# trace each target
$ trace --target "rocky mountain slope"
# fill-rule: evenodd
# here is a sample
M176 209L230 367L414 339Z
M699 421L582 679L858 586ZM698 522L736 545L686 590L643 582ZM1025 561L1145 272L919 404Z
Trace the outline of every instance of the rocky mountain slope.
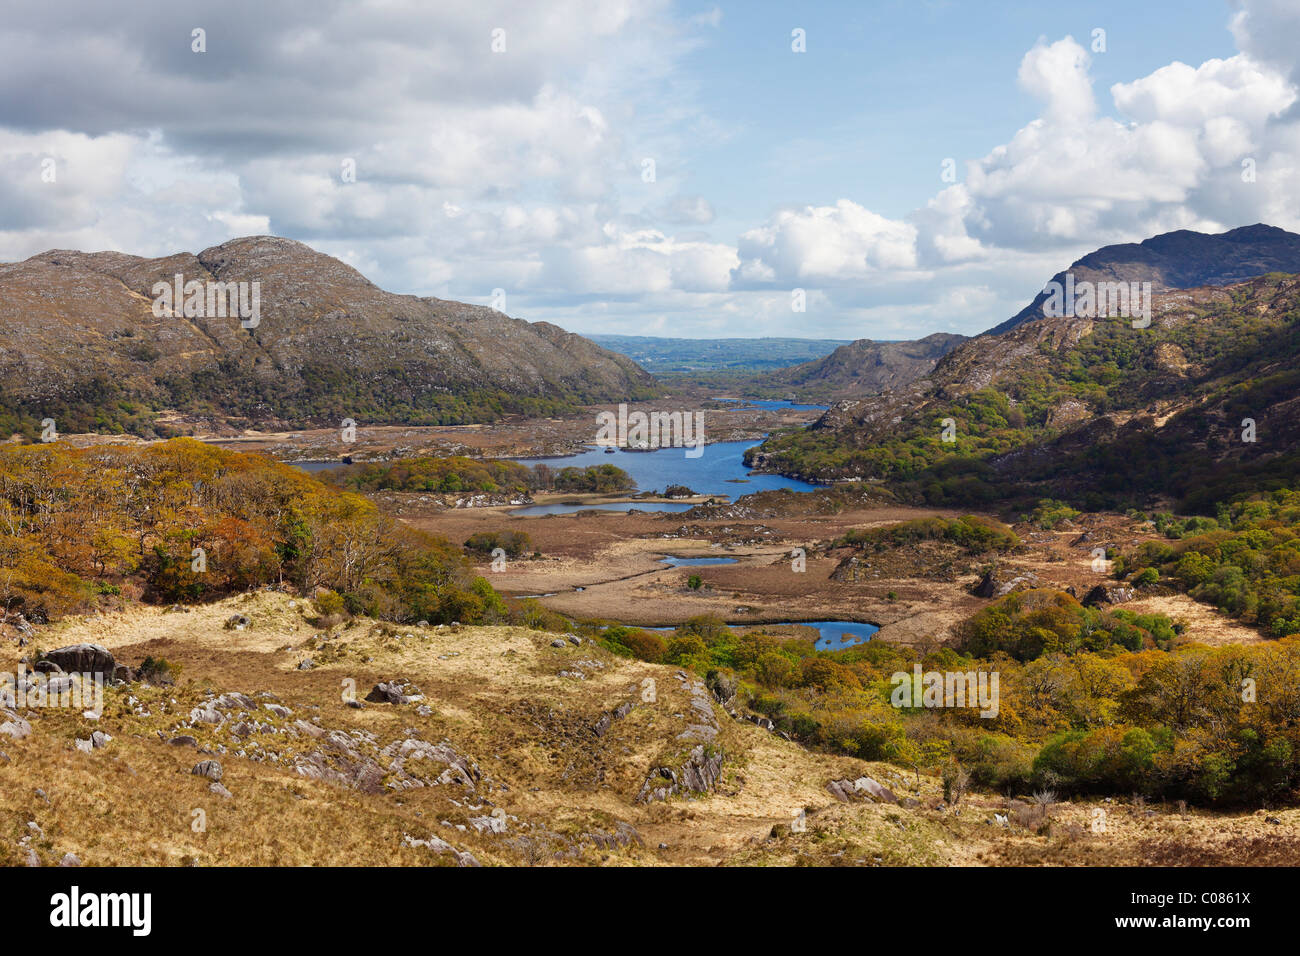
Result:
M1232 285L1155 294L1150 328L1134 329L1127 318L1054 317L1025 321L1000 334L973 338L944 357L929 377L878 399L840 402L806 432L777 435L751 458L756 465L820 478L899 479L919 482L915 491L934 501L1001 497L1012 493L1090 496L1113 503L1153 497L1206 501L1208 490L1252 490L1288 476L1300 447L1296 404L1300 399L1300 278L1275 274Z
M1054 276L1052 281L1064 284L1066 273L1072 273L1075 282L1150 282L1153 292L1229 285L1272 272L1300 273L1300 235L1264 224L1255 224L1215 235L1181 230L1152 237L1142 242L1110 245L1088 254ZM1044 305L1049 295L1041 291L1027 307L985 334L1000 334L1026 322L1046 317Z
M774 372L765 380L771 384L827 390L834 395L866 395L906 386L930 373L939 360L967 339L966 335L935 333L915 341L877 341L862 339L840 346L826 357Z
M621 400L653 391L653 379L633 362L546 322L530 324L486 307L385 292L346 264L292 240L266 236L236 239L198 253L147 259L115 252L89 253L55 250L0 267L0 425L52 416L62 431L119 426L146 431L160 409L289 426L354 419L360 422L446 423L486 419L508 411L543 412L578 403ZM259 283L258 321L214 313L215 299L203 296L202 315L155 316L155 283L172 283L179 273L185 282Z

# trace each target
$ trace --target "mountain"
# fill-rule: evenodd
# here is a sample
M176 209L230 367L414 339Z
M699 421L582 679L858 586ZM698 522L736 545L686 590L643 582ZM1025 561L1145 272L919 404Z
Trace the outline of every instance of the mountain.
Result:
M1274 273L1226 286L1213 285L1154 294L1149 328L1135 328L1129 318L1061 316L1025 320L1000 333L987 333L959 345L938 362L930 376L877 398L839 402L808 430L777 433L749 456L752 466L823 480L891 480L907 495L934 503L1030 501L1049 496L1072 500L1091 508L1161 504L1204 510L1233 494L1285 486L1300 468L1300 277Z
M1300 235L1264 224L1254 224L1215 235L1183 230L1155 236L1142 242L1105 246L1079 259L1066 270L1055 275L1052 281L1064 285L1067 272L1073 274L1075 282L1150 282L1153 292L1233 284L1271 272L1300 273ZM987 332L996 336L1028 321L1045 317L1044 304L1050 296L1041 291L1024 310Z
M841 346L824 358L774 372L768 379L771 384L830 390L832 394L853 395L873 394L907 385L929 374L940 359L968 338L960 334L935 333L915 341L877 341L861 339Z
M200 252L148 259L115 252L85 253L55 249L0 269L0 428L54 417L60 431L124 429L150 433L157 412L171 411L251 424L291 426L342 421L430 424L486 420L507 412L543 413L580 404L621 400L653 393L655 380L634 362L548 323L528 323L483 306L386 292L343 263L293 240L265 236L236 239ZM172 284L177 275L203 284L203 295L155 308L155 283ZM222 313L227 291L208 283L245 283L245 320ZM165 306L187 302L200 314L172 318ZM253 317L253 283L257 283L259 309Z
M838 346L847 344L847 340L800 339L775 337L761 338L688 339L603 334L587 336L594 342L603 347L627 356L654 373L725 370L766 371L824 357Z

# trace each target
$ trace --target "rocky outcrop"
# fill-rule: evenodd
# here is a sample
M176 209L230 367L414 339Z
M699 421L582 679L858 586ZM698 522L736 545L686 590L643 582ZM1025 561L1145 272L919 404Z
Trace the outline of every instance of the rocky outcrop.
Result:
M414 684L403 679L396 679L376 684L364 700L374 703L388 703L398 705L412 703L423 699L424 695Z
M643 845L642 839L635 827L623 821L617 821L612 831L595 829L582 833L579 839L584 843L588 843L600 849L611 850L623 848L634 845Z
M603 714L598 718L593 726L593 732L596 737L602 737L608 732L614 721L623 719L635 708L635 702L628 701Z
M899 800L895 794L869 776L863 776L853 780L844 779L832 781L827 785L828 791L838 800L845 802L857 802L868 801L882 803L897 804Z
M437 854L451 854L459 867L480 867L480 863L470 852L458 850L450 844L435 835L431 835L428 839L416 839L404 833L402 843L403 847L428 849Z
M80 643L54 649L44 654L40 660L56 666L65 673L100 674L105 680L113 678L115 668L115 658L104 646L90 643Z
M725 757L723 750L707 747L702 744L693 748L678 767L661 766L651 769L635 801L639 803L665 801L672 796L686 794L701 795L711 792L720 778Z
M1137 592L1131 587L1123 585L1095 585L1085 596L1081 603L1087 607L1094 607L1124 603L1134 600L1137 596Z
M31 734L31 726L29 722L12 710L0 709L0 734L19 739L27 737Z
M994 567L987 570L972 592L975 596L983 598L1000 598L1014 591L1039 588L1042 586L1039 578L1031 572L1015 573L999 567Z

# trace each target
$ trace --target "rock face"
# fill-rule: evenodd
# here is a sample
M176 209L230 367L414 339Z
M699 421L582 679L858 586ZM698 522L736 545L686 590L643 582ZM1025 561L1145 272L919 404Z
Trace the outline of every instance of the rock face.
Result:
M427 840L416 839L404 834L402 843L404 847L428 849L438 854L451 854L456 861L458 866L479 867L480 863L470 852L458 850L450 844L435 835L431 835Z
M372 422L400 421L412 408L432 412L447 408L447 397L497 396L506 410L538 398L578 403L621 401L653 392L654 380L631 360L548 323L529 323L486 307L384 292L346 264L292 240L262 236L236 239L197 253L149 259L114 252L86 253L56 249L0 269L0 410L37 405L64 423L58 412L92 389L105 409L126 395L197 413L206 404L222 415L288 425L315 423L321 406L367 407ZM204 287L202 314L154 316L155 283L173 284L177 274ZM251 308L251 282L260 283L257 326L245 328L240 317L217 313L217 293L207 308L208 283L247 283L245 300Z
M688 722L687 727L674 738L692 748L669 763L651 767L634 802L640 803L665 800L677 794L704 794L712 791L720 777L725 757L724 751L714 743L720 731L713 707L713 696L706 684L693 678L684 671L678 671L674 674L689 698L689 714L683 715Z
M373 732L361 730L327 730L302 719L292 724L294 732L314 739L314 749L294 757L294 770L301 776L352 788L370 794L429 786L458 785L469 793L474 793L483 779L475 761L461 755L448 741L435 744L410 736L381 747Z
M603 714L598 718L593 726L593 732L597 738L602 737L608 732L614 721L623 719L633 710L635 703L630 701L621 704L612 710Z
M44 655L43 660L55 665L65 673L84 673L99 674L106 680L113 678L115 667L115 659L107 649L100 645L88 643L81 643L51 650Z

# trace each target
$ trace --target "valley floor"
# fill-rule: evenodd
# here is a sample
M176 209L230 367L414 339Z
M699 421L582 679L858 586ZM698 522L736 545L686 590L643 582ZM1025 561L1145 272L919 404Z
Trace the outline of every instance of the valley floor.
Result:
M947 641L953 626L990 602L971 593L990 558L970 557L958 561L923 544L873 555L855 578L834 574L848 551L830 547L844 532L937 515L954 518L963 512L892 505L863 505L828 514L808 513L767 516L743 517L693 517L683 514L592 512L581 514L516 517L511 506L441 510L414 494L386 494L383 503L413 525L460 542L479 531L513 530L526 532L541 558L512 560L499 572L487 561L478 568L500 592L516 595L540 595L544 605L575 619L607 619L640 626L672 626L706 613L736 625L805 620L856 620L880 625L876 639L920 646ZM1075 590L1080 598L1107 577L1092 570L1092 550L1100 544L1125 544L1157 536L1123 516L1094 515L1078 528L1059 532L1026 531L1023 549L997 560L1007 579L1033 574L1033 586ZM1178 592L1147 593L1123 606L1141 612L1159 611L1186 624L1183 640L1191 644L1252 643L1263 640L1259 633ZM662 556L731 558L735 564L668 568ZM794 571L797 547L805 551L804 571ZM572 496L538 495L537 502L572 500ZM703 586L695 591L686 584L698 574Z

